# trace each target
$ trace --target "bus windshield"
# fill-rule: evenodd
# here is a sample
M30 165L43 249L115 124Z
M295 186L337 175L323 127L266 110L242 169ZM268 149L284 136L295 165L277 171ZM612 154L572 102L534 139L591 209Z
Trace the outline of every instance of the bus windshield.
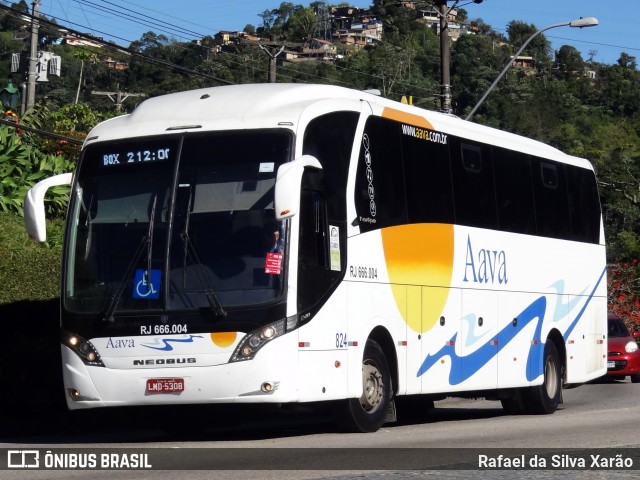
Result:
M126 312L148 310L182 310L209 308L222 315L226 307L254 305L274 300L283 293L283 256L286 243L285 225L275 220L273 205L275 177L278 166L290 159L291 136L286 131L229 132L107 142L88 147L83 155L71 201L65 272L65 305L68 310L80 313L102 313L107 316Z

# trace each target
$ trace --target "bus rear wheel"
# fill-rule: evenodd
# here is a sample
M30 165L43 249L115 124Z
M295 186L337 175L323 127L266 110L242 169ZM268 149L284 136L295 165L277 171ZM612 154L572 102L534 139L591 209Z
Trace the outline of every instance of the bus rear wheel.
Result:
M556 411L561 399L562 385L562 378L560 358L554 343L550 340L545 343L543 364L544 372L544 379L541 385L530 388L526 394L525 403L527 407L527 411L534 414L550 414Z
M383 351L377 342L369 339L365 347L362 365L362 373L363 391L361 398L347 399L343 419L343 427L349 431L365 433L377 431L385 422L392 395L391 378L386 358Z

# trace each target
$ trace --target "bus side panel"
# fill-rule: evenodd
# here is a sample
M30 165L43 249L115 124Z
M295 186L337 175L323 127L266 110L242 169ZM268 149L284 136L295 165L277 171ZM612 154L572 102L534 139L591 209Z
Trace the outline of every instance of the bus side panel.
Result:
M422 360L422 329L415 326L422 324L423 299L421 286L408 285L408 286L397 285L393 287L396 294L396 299L400 297L400 291L405 288L406 296L406 307L405 311L401 311L402 316L407 319L407 332L406 365L405 371L400 370L400 375L404 377L406 388L398 392L398 394L417 394L421 393L421 380L417 373L418 367Z
M349 282L349 303L348 307L349 325L348 337L349 341L349 397L359 397L362 393L362 362L367 340L373 331L379 328L379 332L390 340L389 345L393 344L393 350L383 348L390 368L392 356L396 356L398 361L398 373L406 372L407 340L407 327L401 316L392 291L391 285L385 283L363 282ZM406 383L403 376L398 374L398 384L393 387L402 392L406 390ZM396 372L391 372L394 377Z
M498 388L522 387L531 383L527 380L528 362L531 351L543 347L533 339L537 324L524 318L520 318L524 305L530 305L540 298L540 294L517 292L500 292L498 296L499 321L497 338L498 342Z
M606 298L598 297L591 300L575 327L565 339L567 351L567 360L566 383L573 384L583 383L606 374L607 344L606 336L607 306ZM576 301L585 302L584 297L574 297L569 301Z
M460 377L455 383L464 383L466 390L485 389L496 389L498 373L498 359L497 355L499 348L497 337L498 310L497 299L497 292L489 290L471 289L463 289L462 294L462 312L459 336L457 340L461 368Z
M306 324L299 329L298 357L299 397L301 402L305 402L346 398L347 394L349 365L348 338L348 320L347 301L348 289L345 283L338 287L316 315Z
M422 354L419 362L410 371L421 379L422 393L437 393L457 391L463 388L455 381L460 378L461 368L460 363L455 361L457 356L455 343L460 334L462 297L462 291L458 289L450 289L447 295L447 300L443 309L439 311L429 306L440 303L438 301L442 296L443 287L422 287L422 301L423 305L422 326ZM443 357L440 352L446 352Z

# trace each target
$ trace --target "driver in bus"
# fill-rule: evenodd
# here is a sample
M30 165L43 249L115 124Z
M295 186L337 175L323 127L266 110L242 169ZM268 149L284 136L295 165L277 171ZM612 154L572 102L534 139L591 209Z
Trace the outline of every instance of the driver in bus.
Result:
M280 237L280 232L277 230L273 232L273 238L272 247L267 251L270 253L276 253L283 254L284 250L284 246L282 241Z

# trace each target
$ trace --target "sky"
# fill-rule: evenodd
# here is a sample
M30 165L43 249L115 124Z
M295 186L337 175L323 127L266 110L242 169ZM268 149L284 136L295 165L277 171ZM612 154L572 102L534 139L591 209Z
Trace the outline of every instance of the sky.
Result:
M40 0L41 13L70 28L111 40L126 47L149 30L183 42L207 35L212 35L221 30L241 31L248 23L258 27L263 21L258 15L264 11L277 8L282 0L140 0L135 2L127 0ZM460 0L459 5L466 10L470 19L480 18L495 30L506 35L506 27L510 21L517 20L532 24L538 29L584 17L595 17L600 21L598 26L583 29L560 27L546 31L545 35L555 51L563 45L570 45L576 48L586 61L593 55L594 61L607 64L615 64L623 51L640 59L640 36L636 33L640 25L640 0L619 0L611 4L602 0L485 0L480 4L470 3L470 0ZM350 0L350 5L362 8L371 6L372 0ZM307 6L311 0L302 0L290 2ZM18 0L0 0L2 4L8 5ZM335 0L327 4L339 4L340 0ZM448 0L448 5L453 6L453 0ZM33 0L27 0L30 6Z

